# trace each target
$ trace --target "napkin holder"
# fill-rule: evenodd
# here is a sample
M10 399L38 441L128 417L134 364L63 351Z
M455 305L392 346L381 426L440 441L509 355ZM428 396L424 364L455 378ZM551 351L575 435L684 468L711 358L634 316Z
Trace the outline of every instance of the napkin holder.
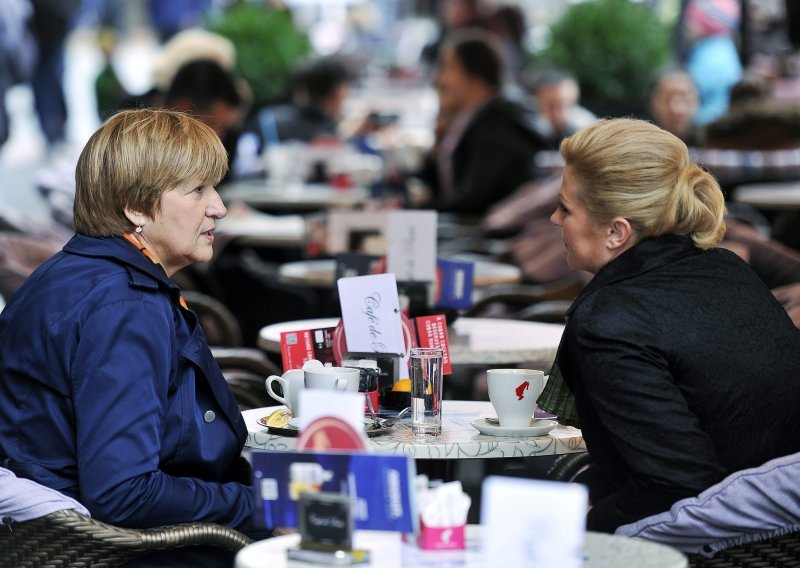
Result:
M448 550L465 549L466 545L465 530L467 524L462 524L457 526L441 527L431 527L426 525L421 518L417 541L418 547L425 550Z

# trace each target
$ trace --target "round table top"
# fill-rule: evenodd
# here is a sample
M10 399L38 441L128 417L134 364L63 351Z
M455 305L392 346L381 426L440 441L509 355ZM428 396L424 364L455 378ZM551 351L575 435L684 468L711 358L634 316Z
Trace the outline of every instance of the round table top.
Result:
M286 283L326 288L332 288L335 283L336 260L332 259L320 259L316 260L304 260L285 263L280 266L278 272L280 279ZM522 279L522 273L519 267L512 265L497 262L482 260L472 260L475 265L474 287L482 288L494 285L519 283Z
M771 209L800 209L800 182L771 182L769 183L757 183L740 185L733 190L732 195L734 201L751 205L758 208Z
M474 420L496 415L490 401L459 401L443 400L442 436L434 438L419 438L412 435L409 419L400 420L388 433L368 439L368 451L400 455L423 459L442 459L505 458L563 454L587 451L580 429L559 425L547 435L535 437L502 437L481 434L469 423ZM242 413L248 429L248 435L245 445L251 448L278 451L294 450L296 438L271 433L257 421L282 406L247 410Z
M369 550L371 555L369 566L406 566L482 568L488 565L484 560L480 544L481 526L468 525L466 532L466 546L465 550L429 551L422 550L413 544L403 542L399 534L374 531L355 531L353 545L357 548ZM586 532L584 543L584 568L616 568L623 566L642 568L687 568L688 561L685 555L667 546L642 540L607 534ZM255 542L238 552L235 561L235 568L276 568L308 566L306 564L287 561L286 549L298 545L300 538L298 534L290 534Z
M370 199L369 193L365 188L359 187L341 189L325 184L315 184L301 183L288 187L279 187L269 184L264 180L241 180L224 184L220 189L220 194L225 202L234 201L242 201L255 208L265 210L282 210L307 211L332 208L353 208L364 204Z
M564 324L557 324L495 318L469 318L463 317L457 319L448 329L448 337L451 365L507 365L539 361L549 363L554 360L564 327ZM339 318L320 318L277 323L260 328L258 342L259 347L271 353L280 353L280 334L284 332L335 327L339 323Z

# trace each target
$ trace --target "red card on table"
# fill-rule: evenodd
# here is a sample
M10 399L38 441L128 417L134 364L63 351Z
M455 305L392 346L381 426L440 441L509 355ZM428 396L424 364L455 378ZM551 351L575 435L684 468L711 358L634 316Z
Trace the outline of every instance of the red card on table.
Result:
M324 328L320 329L293 331L281 333L281 353L284 372L293 369L300 369L306 361L313 359L320 360L323 364L328 363L336 364L333 351L333 336L335 328Z
M441 348L443 352L443 357L442 366L443 374L451 374L452 370L449 355L446 319L444 315L433 315L429 316L420 316L414 319L416 328L419 347L430 348Z

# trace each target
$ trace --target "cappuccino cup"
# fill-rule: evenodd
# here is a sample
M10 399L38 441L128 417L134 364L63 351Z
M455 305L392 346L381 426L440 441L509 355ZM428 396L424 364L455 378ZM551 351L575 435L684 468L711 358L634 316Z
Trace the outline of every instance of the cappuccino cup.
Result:
M286 371L282 376L272 375L265 380L266 389L270 396L285 406L291 411L293 416L297 417L299 410L299 393L305 386L305 378L304 371L307 369L319 369L324 368L320 361L312 359L304 363L303 368ZM275 390L275 384L280 385L280 395Z

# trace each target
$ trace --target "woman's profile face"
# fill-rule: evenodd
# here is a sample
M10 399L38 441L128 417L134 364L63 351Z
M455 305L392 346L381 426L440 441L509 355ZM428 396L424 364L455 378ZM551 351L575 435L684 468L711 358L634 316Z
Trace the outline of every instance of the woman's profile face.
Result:
M193 263L211 261L213 254L213 245L216 220L225 216L226 209L218 193L212 185L201 185L196 182L185 182L163 193L160 202L160 211L156 211L154 218L146 220L139 238L159 260L168 276Z
M604 226L598 225L591 220L585 205L578 195L577 190L577 183L568 165L564 171L562 182L558 196L559 200L556 210L550 217L551 223L561 228L563 241L567 252L567 263L572 269L588 271L593 274L600 270L612 257L606 247L607 233Z

